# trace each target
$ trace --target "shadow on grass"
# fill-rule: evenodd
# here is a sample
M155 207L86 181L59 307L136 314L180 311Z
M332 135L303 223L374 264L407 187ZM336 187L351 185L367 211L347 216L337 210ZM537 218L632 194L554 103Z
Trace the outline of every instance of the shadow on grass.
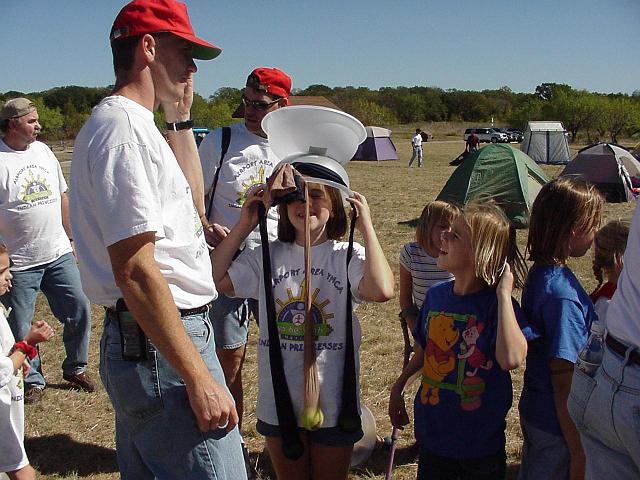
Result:
M416 218L414 219L403 221L398 222L398 226L399 225L407 226L412 228L416 228L418 223L419 218Z
M25 447L31 464L42 474L57 474L63 476L74 474L82 477L91 476L92 474L118 472L115 450L88 443L81 443L74 440L69 435L59 434L25 439Z

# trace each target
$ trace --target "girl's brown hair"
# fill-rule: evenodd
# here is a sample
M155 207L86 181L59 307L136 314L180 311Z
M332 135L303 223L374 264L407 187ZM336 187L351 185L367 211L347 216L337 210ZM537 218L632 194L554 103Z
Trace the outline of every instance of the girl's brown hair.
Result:
M418 221L416 232L416 240L423 250L432 250L436 247L434 246L431 237L431 231L439 222L444 221L450 224L462 213L458 207L447 202L437 200L429 203L425 206Z
M501 208L494 201L483 201L482 203L472 202L463 209L462 217L470 229L472 246L476 277L493 287L497 285L504 270L505 261L509 263L514 279L514 286L518 288L522 287L526 272L526 265L524 259L517 246L515 229Z
M594 275L598 282L598 288L603 282L603 271L613 269L616 267L622 268L623 260L623 256L625 251L630 228L630 224L629 220L623 219L617 219L609 222L599 229L594 238L593 267Z
M340 191L336 188L320 184L328 196L331 203L331 214L326 226L327 235L329 239L338 240L343 237L347 229L347 216ZM288 217L286 204L280 204L278 207L279 216L278 229L278 238L280 241L290 243L295 241L295 229Z
M568 244L573 232L588 231L599 226L604 203L603 197L592 184L578 177L560 177L544 185L534 201L531 212L527 245L528 256L531 261L544 264L563 264L569 256Z

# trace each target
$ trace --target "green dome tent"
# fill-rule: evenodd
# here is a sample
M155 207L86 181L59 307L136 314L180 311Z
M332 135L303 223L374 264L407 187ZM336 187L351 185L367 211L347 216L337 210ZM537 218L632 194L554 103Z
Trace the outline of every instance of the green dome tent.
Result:
M463 206L473 199L491 198L501 206L516 228L527 228L530 209L534 200L541 188L548 180L538 165L526 154L508 144L491 144L467 156L463 163L456 168L439 194L436 200L443 200Z

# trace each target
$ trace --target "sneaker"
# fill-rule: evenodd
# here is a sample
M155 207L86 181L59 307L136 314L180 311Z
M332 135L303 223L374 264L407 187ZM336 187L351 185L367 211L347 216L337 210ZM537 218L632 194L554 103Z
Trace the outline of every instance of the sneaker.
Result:
M73 375L67 374L63 374L63 379L70 383L74 386L86 392L95 392L95 385L84 371Z
M44 387L33 386L35 387L28 387L25 392L24 397L24 404L34 404L39 402L43 398L44 394Z
M251 464L250 459L249 453L244 443L242 443L242 449L244 460L247 478L249 480L255 480L256 476L256 474Z

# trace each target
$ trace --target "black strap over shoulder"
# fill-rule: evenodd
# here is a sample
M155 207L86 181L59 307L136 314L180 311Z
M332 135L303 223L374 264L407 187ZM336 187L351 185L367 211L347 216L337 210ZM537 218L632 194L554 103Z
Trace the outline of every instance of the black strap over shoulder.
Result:
M353 317L352 304L351 285L349 280L348 269L353 250L353 240L356 221L356 211L352 210L349 240L346 259L347 267L347 282L346 329L346 334L345 357L344 362L341 409L338 420L338 424L343 432L352 433L361 429L361 418L358 412L357 405L357 401L358 395L356 381L355 354L355 350L353 334Z
M265 294L265 305L266 309L269 345L269 358L276 411L279 425L282 435L282 451L285 457L291 460L298 460L305 451L299 433L293 405L284 370L284 364L282 356L274 300L272 282L272 273L266 217L266 209L261 202L258 206L259 226L263 264L263 278Z
M226 155L230 144L231 136L231 129L228 125L222 128L221 149L219 163L215 173L210 194L208 208L204 211L208 219L211 213L213 202L221 168L224 158Z

